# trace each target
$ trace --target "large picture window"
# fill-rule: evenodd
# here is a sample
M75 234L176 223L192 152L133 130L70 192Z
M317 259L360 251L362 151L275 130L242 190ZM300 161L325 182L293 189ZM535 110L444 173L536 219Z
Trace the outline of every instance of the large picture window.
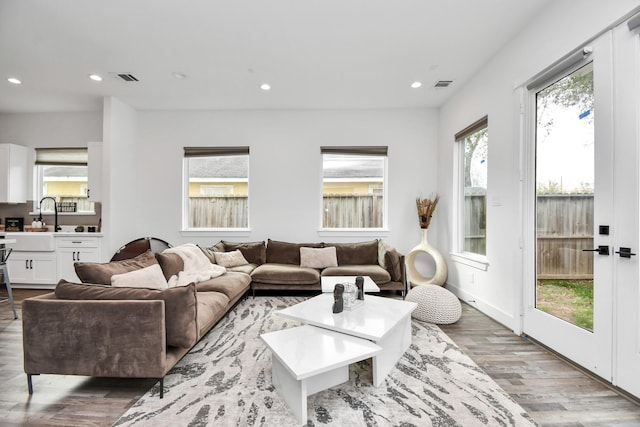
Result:
M183 222L183 229L244 229L249 227L248 205L249 201L249 147L184 147L185 191Z
M40 207L39 201L46 197L51 197L58 203L58 207L65 207L57 210L67 212L94 213L94 203L89 201L88 194L88 148L45 148L36 150L36 178L37 182L34 212L40 209L44 213L54 213L54 201L50 199L44 199Z
M387 147L321 147L322 161L322 229L365 229L386 228L386 201Z
M486 256L486 215L488 137L488 119L485 117L455 135L458 157L458 215L459 233L458 252L463 252Z

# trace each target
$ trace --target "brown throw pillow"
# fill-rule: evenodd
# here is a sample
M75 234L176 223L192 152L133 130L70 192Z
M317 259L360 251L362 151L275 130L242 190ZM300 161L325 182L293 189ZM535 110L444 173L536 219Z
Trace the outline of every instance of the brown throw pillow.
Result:
M75 262L74 267L77 275L83 283L89 283L110 285L111 281L111 275L124 273L150 266L157 263L153 253L148 250L134 258L118 261L114 261L106 263L86 262Z
M224 240L220 242L224 245L224 250L228 252L235 250L240 250L246 260L250 263L258 265L264 264L266 261L266 246L264 241L254 242L232 242Z
M394 249L385 253L385 263L387 267L386 269L389 273L392 281L402 281L402 266L399 253Z
M212 264L216 264L215 257L215 253L218 252L225 252L225 248L223 243L221 242L220 242L210 247L203 247L199 245L197 245L202 251L209 259Z
M55 294L57 298L71 300L163 300L165 304L166 345L185 348L189 348L195 344L198 336L197 315L197 303L196 286L192 283L186 286L170 288L162 290L138 288L115 287L103 285L77 284L61 280L56 287Z
M292 243L272 240L268 239L266 254L266 259L267 263L287 264L300 265L300 248L303 247L322 248L322 243Z
M378 260L378 243L377 239L372 241L353 243L326 243L324 247L332 246L336 246L338 265L379 265Z
M173 276L177 274L184 269L184 262L181 257L177 254L173 253L156 253L155 257L163 272L165 279L168 280Z

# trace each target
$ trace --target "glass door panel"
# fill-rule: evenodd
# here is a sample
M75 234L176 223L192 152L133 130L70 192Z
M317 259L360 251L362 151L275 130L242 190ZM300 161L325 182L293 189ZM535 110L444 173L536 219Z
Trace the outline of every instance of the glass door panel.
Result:
M595 169L593 63L590 62L536 93L536 132L535 136L536 156L536 278L535 308L586 330L593 331L594 283L594 207Z

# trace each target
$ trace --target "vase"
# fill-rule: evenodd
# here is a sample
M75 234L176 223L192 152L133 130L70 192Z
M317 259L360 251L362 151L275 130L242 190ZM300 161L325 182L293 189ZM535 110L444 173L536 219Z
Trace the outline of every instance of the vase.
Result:
M424 285L426 284L439 285L441 286L445 284L448 272L446 263L443 257L438 250L431 245L428 241L428 229L421 229L422 235L421 242L410 251L407 255L406 260L408 280L412 286ZM415 257L420 253L426 253L434 260L435 266L435 272L432 278L425 277L420 273L418 272L415 266Z

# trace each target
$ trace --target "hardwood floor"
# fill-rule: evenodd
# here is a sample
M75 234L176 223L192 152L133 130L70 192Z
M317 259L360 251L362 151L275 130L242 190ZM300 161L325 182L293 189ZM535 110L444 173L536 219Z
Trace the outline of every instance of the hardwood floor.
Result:
M521 338L468 305L463 304L463 317L455 325L441 325L442 329L484 370L514 398L542 426L555 427L640 426L640 405L605 384L576 368L539 345ZM34 376L34 394L29 397L22 361L21 322L14 319L7 303L2 301L0 308L0 426L110 426L154 384L153 380L131 380L52 375ZM24 298L40 294L44 291L16 289L14 293L17 309ZM7 295L3 288L0 295Z

